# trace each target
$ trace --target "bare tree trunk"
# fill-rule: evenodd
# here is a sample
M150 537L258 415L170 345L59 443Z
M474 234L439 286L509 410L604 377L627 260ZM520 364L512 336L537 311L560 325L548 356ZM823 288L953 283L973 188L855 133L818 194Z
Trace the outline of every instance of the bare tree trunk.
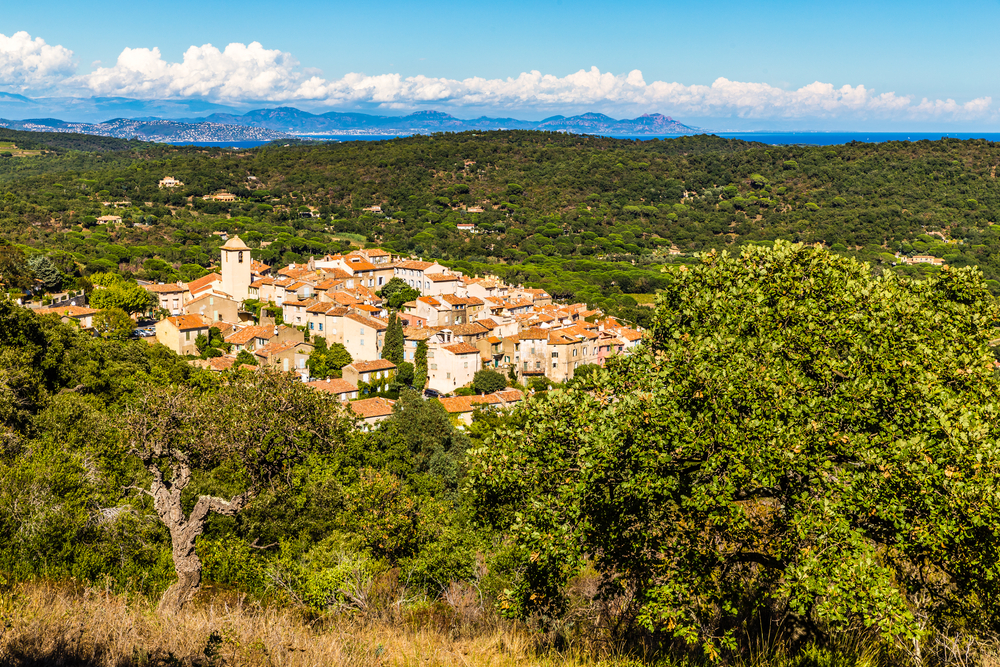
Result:
M185 462L174 465L172 479L168 481L163 479L162 473L156 465L148 468L153 476L150 492L158 515L170 532L174 567L179 579L166 590L159 603L158 610L163 613L172 614L177 612L196 595L200 587L202 564L195 550L196 539L203 533L206 520L211 512L229 516L237 514L245 503L246 498L243 494L229 501L209 496L200 496L190 514L185 516L181 503L181 495L191 478L190 467Z

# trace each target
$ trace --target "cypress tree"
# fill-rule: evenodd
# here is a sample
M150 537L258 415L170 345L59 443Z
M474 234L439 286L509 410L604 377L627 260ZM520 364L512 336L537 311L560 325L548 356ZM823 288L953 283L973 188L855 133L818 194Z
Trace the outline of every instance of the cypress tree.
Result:
M427 360L427 355L428 347L425 340L421 340L416 349L414 362L415 372L414 370L413 388L422 391L427 381L427 373L428 369Z
M401 322L397 316L396 312L392 312L389 319L387 332L386 333L382 356L398 366L404 359L404 348L405 338Z

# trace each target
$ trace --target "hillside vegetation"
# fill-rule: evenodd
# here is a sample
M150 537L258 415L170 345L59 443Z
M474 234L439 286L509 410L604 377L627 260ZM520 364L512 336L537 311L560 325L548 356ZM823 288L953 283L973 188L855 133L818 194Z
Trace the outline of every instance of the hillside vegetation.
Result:
M0 233L8 240L61 258L61 269L72 275L113 268L153 279L195 278L215 261L219 241L212 231L237 231L255 249L264 240L272 244L254 253L262 261L287 263L347 248L347 233L395 251L440 258L465 271L490 272L641 319L630 293L652 293L662 285L661 264L691 261L686 255L708 249L787 240L817 243L895 271L921 277L939 269L927 265L903 265L895 255L931 254L954 266L979 265L994 290L1000 277L1000 199L996 176L1000 146L982 140L777 147L707 136L637 141L525 131L448 134L372 142L278 144L245 151L169 146L69 135L6 132L21 148L53 148L54 154L0 160ZM94 228L96 218L109 213L123 216L124 228ZM236 204L206 201L200 197L225 189L237 195ZM168 174L186 183L182 189L159 189L156 183ZM457 230L458 223L478 222L476 234ZM115 210L100 204L116 201L131 202ZM377 205L383 213L364 210Z

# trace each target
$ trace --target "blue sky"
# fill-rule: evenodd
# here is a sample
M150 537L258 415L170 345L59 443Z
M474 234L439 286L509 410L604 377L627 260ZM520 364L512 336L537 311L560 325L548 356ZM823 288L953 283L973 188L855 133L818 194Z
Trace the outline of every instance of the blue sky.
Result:
M755 3L598 2L562 0L496 3L448 2L233 2L178 0L168 2L105 0L76 3L37 1L5 4L0 27L0 90L32 96L120 96L144 99L203 99L238 108L284 103L313 110L361 109L391 114L432 107L463 116L486 114L532 118L594 110L620 117L655 111L717 129L764 127L835 129L1000 129L1000 81L992 75L1000 45L990 32L1000 19L1000 2L967 2L959 12L925 2Z

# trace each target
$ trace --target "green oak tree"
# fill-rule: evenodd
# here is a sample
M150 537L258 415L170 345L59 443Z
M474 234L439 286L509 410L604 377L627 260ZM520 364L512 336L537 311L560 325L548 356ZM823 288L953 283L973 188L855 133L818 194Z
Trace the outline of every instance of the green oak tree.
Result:
M513 545L514 580L500 606L512 615L559 609L567 581L589 563L601 574L603 594L632 601L625 612L647 629L719 658L756 630L774 636L802 626L821 633L861 625L890 638L919 639L921 628L993 633L1000 629L1000 529L995 522L1000 503L1000 381L990 349L1000 309L975 269L946 269L920 283L891 274L873 275L870 266L814 247L777 242L773 248L747 247L740 256L707 253L698 266L673 268L658 303L648 345L631 355L612 358L606 371L593 376L594 390L553 391L528 404L522 429L502 430L471 455L470 487L481 519L506 530Z
M96 313L93 317L92 324L96 332L102 337L117 340L129 340L135 328L135 323L124 310L116 308L109 308Z

